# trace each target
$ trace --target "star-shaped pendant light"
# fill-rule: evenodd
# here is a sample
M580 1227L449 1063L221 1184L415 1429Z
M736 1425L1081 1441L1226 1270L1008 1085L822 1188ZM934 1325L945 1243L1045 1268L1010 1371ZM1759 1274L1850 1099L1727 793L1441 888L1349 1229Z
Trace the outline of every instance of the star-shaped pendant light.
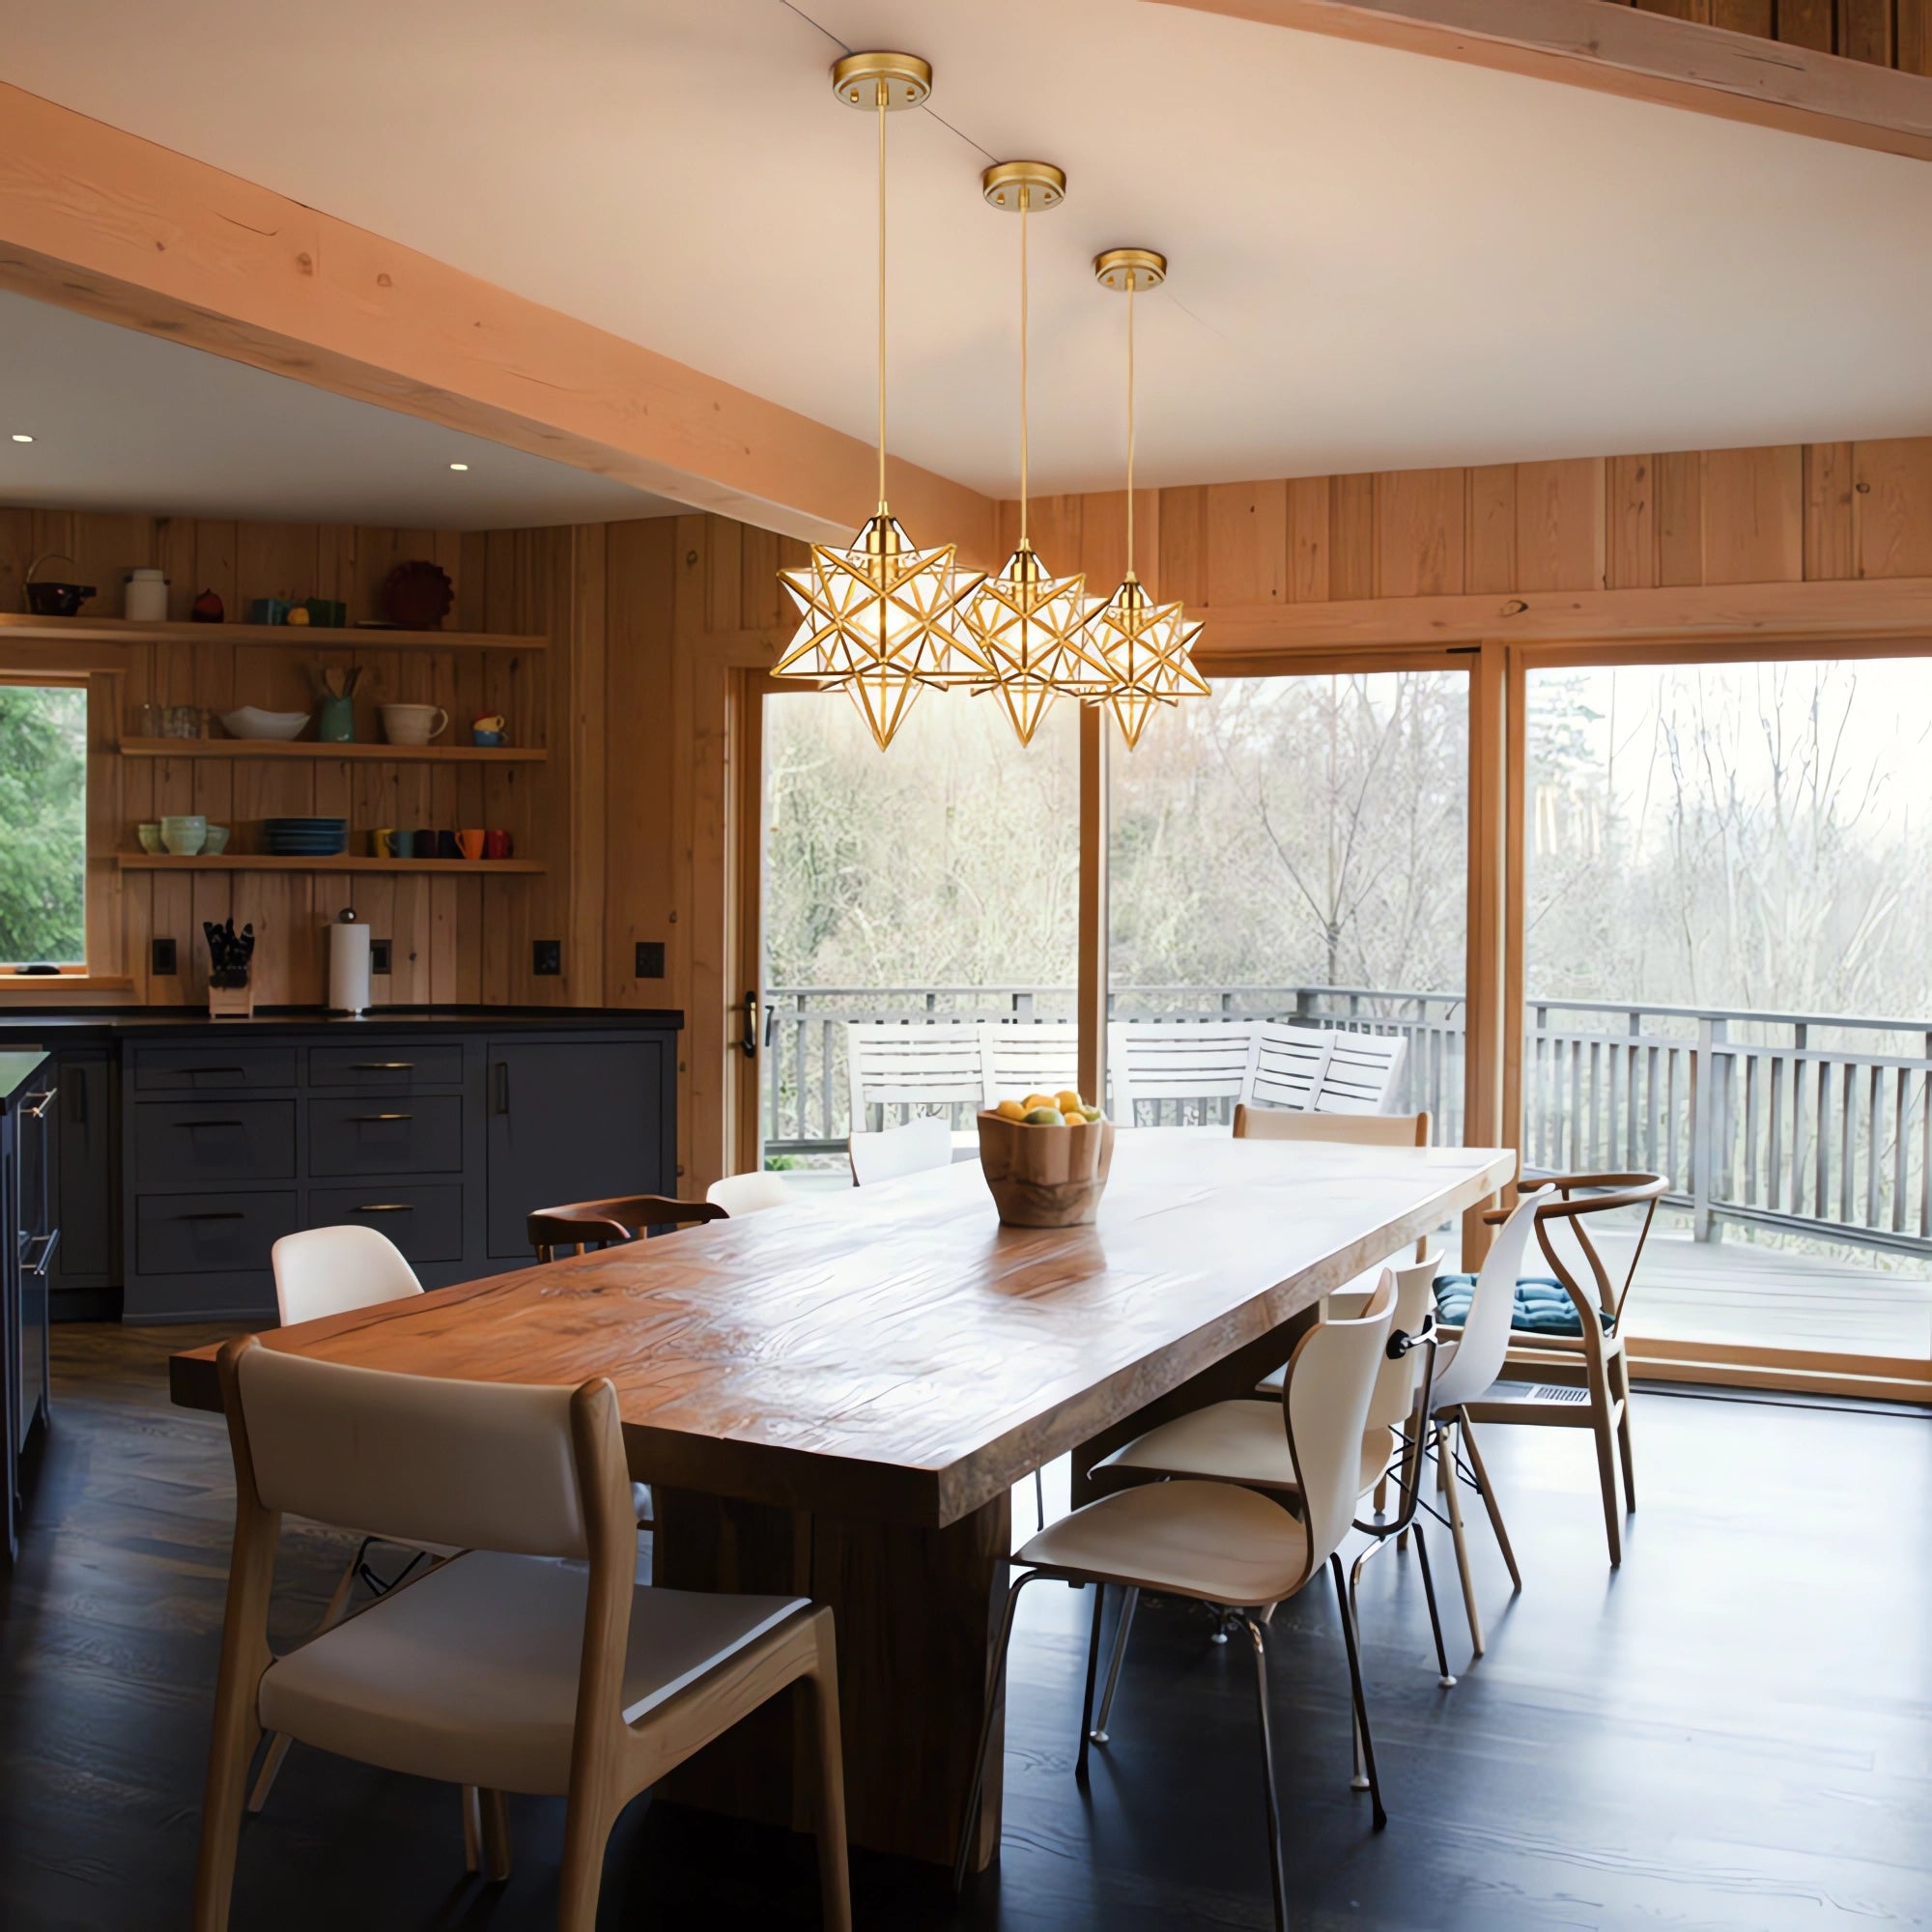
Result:
M1051 163L1015 160L987 169L981 179L988 205L1020 215L1020 467L1019 537L1016 549L998 575L984 580L964 607L965 615L991 668L991 676L975 688L998 696L1022 745L1029 744L1058 695L1086 695L1107 687L1106 667L1091 656L1083 639L1089 609L1083 574L1056 579L1031 547L1028 528L1029 472L1028 398L1028 215L1057 208L1065 198L1065 175Z
M919 57L885 51L848 55L832 69L835 94L848 105L875 112L878 133L878 508L847 549L814 544L808 569L780 571L781 581L801 612L802 623L772 672L843 689L852 696L881 750L886 749L922 686L987 678L992 668L964 619L961 606L982 580L954 570L955 546L918 550L891 513L886 497L886 115L922 104L931 92L931 69Z
M1193 665L1190 653L1203 626L1187 621L1182 603L1156 604L1134 574L1134 459L1135 453L1133 298L1136 291L1157 287L1166 279L1166 260L1155 251L1132 247L1108 250L1094 259L1094 275L1103 287L1127 295L1127 362L1126 572L1119 588L1090 617L1083 639L1085 655L1105 667L1104 688L1083 693L1089 701L1108 703L1130 751L1137 746L1155 708L1176 705L1183 697L1208 696L1210 688Z

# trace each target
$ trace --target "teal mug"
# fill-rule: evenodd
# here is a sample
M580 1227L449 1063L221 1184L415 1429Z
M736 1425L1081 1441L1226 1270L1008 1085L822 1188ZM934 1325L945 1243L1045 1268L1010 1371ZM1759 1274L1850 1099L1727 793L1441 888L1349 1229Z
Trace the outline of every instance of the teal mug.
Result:
M334 743L350 743L355 741L355 724L353 700L346 696L325 696L319 700L317 737L320 742Z

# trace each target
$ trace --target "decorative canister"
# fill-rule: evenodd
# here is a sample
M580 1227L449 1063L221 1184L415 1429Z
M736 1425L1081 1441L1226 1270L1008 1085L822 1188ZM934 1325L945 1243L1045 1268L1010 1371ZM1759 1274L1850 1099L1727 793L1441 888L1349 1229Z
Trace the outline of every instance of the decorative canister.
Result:
M128 576L125 586L124 615L130 620L153 622L166 621L168 601L168 581L161 570L154 568L134 568Z

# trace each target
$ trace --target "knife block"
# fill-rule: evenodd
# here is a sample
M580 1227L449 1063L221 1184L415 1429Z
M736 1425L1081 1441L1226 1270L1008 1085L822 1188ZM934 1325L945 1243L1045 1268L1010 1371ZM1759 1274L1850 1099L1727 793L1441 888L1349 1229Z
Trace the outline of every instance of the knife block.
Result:
M209 1008L211 1019L234 1018L246 1019L252 1018L254 1004L252 984L244 983L239 986L221 986L211 983L209 989Z

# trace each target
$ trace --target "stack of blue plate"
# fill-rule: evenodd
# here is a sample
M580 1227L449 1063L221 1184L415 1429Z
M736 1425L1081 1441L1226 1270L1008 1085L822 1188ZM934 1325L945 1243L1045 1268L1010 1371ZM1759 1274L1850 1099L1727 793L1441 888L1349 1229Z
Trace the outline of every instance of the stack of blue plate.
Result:
M346 851L348 827L346 818L327 817L324 818L272 818L263 821L263 850L270 855L292 857L324 857L340 855Z

